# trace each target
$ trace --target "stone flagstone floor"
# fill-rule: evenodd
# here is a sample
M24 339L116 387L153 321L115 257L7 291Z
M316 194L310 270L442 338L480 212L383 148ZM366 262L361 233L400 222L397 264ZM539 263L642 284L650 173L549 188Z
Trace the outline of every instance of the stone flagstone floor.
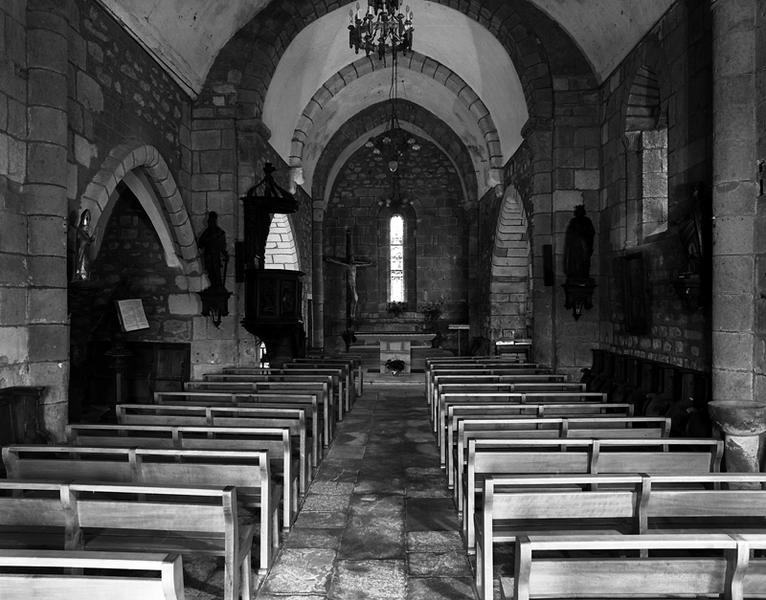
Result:
M258 589L257 600L474 600L475 596L469 564L461 540L457 515L438 461L438 452L430 429L422 386L385 387L376 383L365 387L364 394L339 426L337 436L320 467L294 525L269 574Z

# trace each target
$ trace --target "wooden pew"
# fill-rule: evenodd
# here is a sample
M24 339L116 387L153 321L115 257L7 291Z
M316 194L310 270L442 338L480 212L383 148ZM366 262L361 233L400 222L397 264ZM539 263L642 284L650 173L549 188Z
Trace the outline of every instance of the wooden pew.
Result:
M311 450L311 466L317 468L320 455L320 449L323 445L321 407L315 395L250 394L234 392L187 392L155 392L154 399L155 405L129 404L116 406L130 406L131 416L125 416L125 423L150 424L196 425L215 424L221 426L258 426L259 419L286 411L300 412L303 416L304 431ZM158 415L159 408L150 409L151 406L165 406L164 415L176 414L171 423L150 415ZM222 409L240 408L248 410L240 415L231 416ZM199 419L200 409L210 408L212 412L205 412L207 420L202 423ZM120 422L121 412L129 409L116 409L118 422ZM139 421L135 420L139 414L147 415ZM230 420L235 418L247 419L249 422ZM184 415L188 415L189 420L183 421Z
M434 394L432 402L438 402L438 398L445 393L494 392L512 393L517 392L540 392L549 391L572 392L587 392L585 384L568 382L530 381L521 380L515 375L510 380L506 380L506 376L498 376L497 381L477 379L469 377L464 378L460 376L444 376L434 387Z
M329 363L313 362L288 362L283 364L282 369L289 371L295 371L299 373L303 373L315 370L321 372L328 370L338 370L343 385L344 407L345 412L349 412L356 398L355 372L349 363L337 363L333 364Z
M739 542L729 535L713 534L708 536L640 535L569 536L522 536L515 543L515 577L511 585L507 578L502 581L503 587L514 600L530 600L536 598L606 598L639 597L647 598L698 597L743 598L742 583L747 576L749 544ZM763 587L753 597L764 597ZM740 592L732 589L736 584Z
M461 417L486 418L500 418L527 415L534 418L587 416L596 414L608 416L634 417L632 405L623 403L586 403L538 404L511 404L501 401L492 403L445 403L446 415L446 427L440 430L437 440L440 450L441 466L446 469L446 449L453 447L456 438L457 428L457 419Z
M520 383L550 383L557 384L565 382L562 375L553 374L555 375L537 375L491 376L481 375L471 381L476 384L483 383L505 384ZM489 395L489 397L512 393L537 393L524 391L516 392L492 391L472 391L462 392L436 393L439 388L438 382L434 387L434 393L430 405L430 417L434 426L438 421L438 417L439 409L444 397L448 395L460 394L467 398L470 395ZM563 393L586 393L576 390L572 392L560 392ZM554 385L555 392L558 385Z
M75 425L67 425L65 432L67 443L78 446L123 448L134 447L158 449L246 450L251 451L266 450L271 460L271 473L279 477L283 488L283 528L287 533L298 510L299 477L300 465L293 457L290 430L286 428L161 426L151 425Z
M351 374L351 377L355 386L355 390L356 396L363 396L363 380L364 370L362 367L362 361L360 356L346 355L341 356L318 356L296 357L292 359L290 364L329 365L333 366L340 365L347 367Z
M213 391L233 393L240 395L257 397L263 394L292 396L298 395L303 396L311 395L315 396L321 410L324 447L328 447L334 432L334 419L335 409L326 385L320 384L321 392L313 386L298 382L225 382L203 381L191 381L184 384L184 391Z
M327 384L327 395L332 399L331 403L335 410L333 417L342 422L345 404L343 385L344 381L341 377L341 373L337 370L321 373L317 369L309 372L299 372L291 369L277 368L247 368L247 372L242 372L242 368L238 368L237 372L226 372L232 369L225 369L217 373L208 373L203 376L203 381L220 382L250 382L281 383L288 382L306 384L308 392L323 393L324 386L314 389L314 384Z
M525 402L518 402L518 400L526 399L526 396L516 396L512 394L542 393L549 392L554 393L573 394L579 390L570 391L557 389L558 384L553 384L553 389L546 390L544 384L531 390L516 389L515 384L511 384L512 390L503 392L497 391L490 392L482 391L456 391L439 395L444 397L440 402L441 406L438 412L436 437L436 443L442 451L441 455L442 467L446 459L443 450L448 435L450 410L453 406L460 406L466 409L471 405L482 406L496 405L497 407L507 406L509 410L515 410L522 414L530 414L534 411L521 409L521 407L529 404ZM537 407L538 417L546 416L544 405L570 405L579 404L591 406L597 403L606 404L607 396L590 396L591 402L583 402L580 398L570 397L575 399L571 402L566 398L560 401L551 401L545 396L540 397L542 402L532 404ZM603 412L593 409L592 412ZM501 412L500 407L496 412Z
M555 404L608 402L608 397L605 393L593 392L575 392L541 391L539 392L466 392L448 393L440 395L438 401L435 405L433 428L435 434L446 427L446 407L451 403L457 402L464 404L504 401L510 404Z
M180 556L173 554L115 552L16 550L0 549L0 597L4 600L79 600L83 598L121 600L184 600L182 560Z
M453 471L454 495L459 513L463 510L463 483L467 468L467 445L473 440L491 439L498 441L505 439L608 439L612 440L623 438L634 440L668 438L672 421L668 418L626 417L617 417L596 415L587 417L529 418L475 419L458 419L455 447L450 449L447 469Z
M498 367L450 368L435 368L426 374L426 400L429 405L433 403L437 383L450 381L459 382L483 381L488 382L497 382L504 381L503 376L511 378L506 381L511 382L516 378L528 377L527 381L554 382L565 382L569 380L566 375L552 373L550 367L520 365L522 366Z
M710 533L766 533L766 473L735 474L715 473L704 475L568 475L489 477L484 481L483 506L476 519L477 589L482 600L492 600L493 545L513 543L520 535L567 534L604 533L653 533L668 534L673 533L706 535ZM742 484L758 487L745 493L732 487Z
M57 483L38 481L0 480L0 526L3 532L3 546L40 551L37 540L48 535L47 549L175 552L182 554L216 556L224 559L224 587L226 600L237 600L241 590L244 599L252 596L251 557L256 525L238 519L238 493L234 486L186 485L161 486L145 484L82 483ZM261 572L265 574L267 564L260 562ZM268 540L260 539L261 550ZM40 513L32 512L36 505Z
M667 418L630 417L605 414L584 415L575 413L571 416L548 417L538 417L530 415L496 416L489 418L459 417L455 420L452 440L448 440L446 469L448 474L448 480L453 482L458 511L462 510L461 496L462 478L465 472L467 457L466 450L469 439L562 438L578 439L607 438L653 439L670 437L671 420Z
M720 464L723 452L723 442L719 440L683 438L639 439L552 439L528 438L524 439L468 439L466 474L459 492L463 494L463 530L469 552L473 552L475 540L475 518L477 502L483 492L483 482L487 477L523 474L624 474L629 473L676 474L681 464L686 474L703 474L720 471Z
M496 357L479 360L463 360L453 357L452 359L442 358L434 358L426 359L425 369L426 391L426 398L429 403L432 392L431 383L436 371L449 372L450 370L461 371L466 371L488 367L493 367L504 368L502 367L527 369L530 368L540 368L545 366L538 363L530 363L526 362L522 363L506 359L499 359Z
M260 566L264 573L270 567L273 554L278 546L279 511L282 490L271 481L267 451L164 450L160 449L24 445L4 447L2 451L3 461L9 478L39 480L43 479L76 481L80 483L138 483L157 486L196 485L237 486L237 497L243 506L256 517L259 534Z

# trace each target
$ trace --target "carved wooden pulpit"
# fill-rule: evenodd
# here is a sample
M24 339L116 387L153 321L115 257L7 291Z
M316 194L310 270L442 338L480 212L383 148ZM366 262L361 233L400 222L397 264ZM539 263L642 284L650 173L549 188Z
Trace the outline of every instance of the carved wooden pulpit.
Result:
M305 335L301 311L302 301L302 272L296 271L264 268L265 248L273 214L289 214L297 211L297 202L291 194L277 185L273 178L274 167L267 162L264 167L264 178L243 196L245 229L245 316L242 323L246 330L264 342L270 363L277 366L304 353Z

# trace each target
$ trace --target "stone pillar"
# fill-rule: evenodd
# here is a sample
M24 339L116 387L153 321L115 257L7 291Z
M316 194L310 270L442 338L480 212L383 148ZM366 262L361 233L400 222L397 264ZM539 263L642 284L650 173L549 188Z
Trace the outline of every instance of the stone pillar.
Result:
M755 54L756 48L755 25L758 0L712 0L713 38L713 221L712 356L713 398L717 400L749 400L754 398L755 311L757 302L755 258L756 188Z
M68 418L69 334L67 311L67 239L68 231L67 176L67 75L70 2L61 0L29 0L27 4L28 117L27 173L24 198L28 221L28 259L41 277L30 290L28 303L30 383L47 388L43 402L44 427L55 437L61 440Z

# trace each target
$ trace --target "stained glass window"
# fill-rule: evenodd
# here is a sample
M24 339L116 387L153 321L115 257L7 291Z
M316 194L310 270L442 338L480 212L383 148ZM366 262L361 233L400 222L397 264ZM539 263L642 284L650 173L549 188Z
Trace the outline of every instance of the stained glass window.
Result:
M404 221L402 215L394 215L390 221L390 293L389 302L405 302L404 276Z

